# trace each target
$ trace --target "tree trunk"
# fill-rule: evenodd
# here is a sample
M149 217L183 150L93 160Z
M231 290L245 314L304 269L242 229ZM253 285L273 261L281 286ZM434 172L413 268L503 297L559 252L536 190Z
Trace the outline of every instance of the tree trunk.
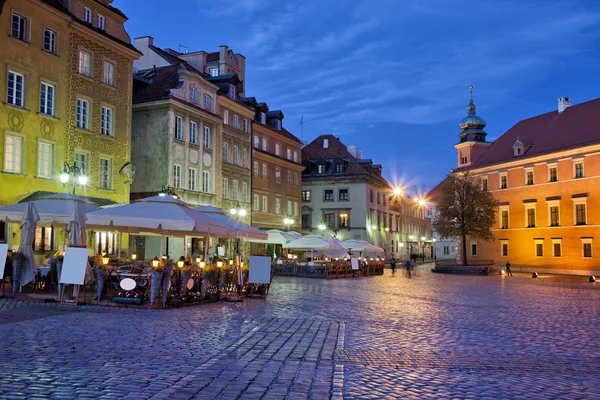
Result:
M464 266L468 265L467 264L467 256L466 239L466 235L462 235L462 255L463 259L462 261Z

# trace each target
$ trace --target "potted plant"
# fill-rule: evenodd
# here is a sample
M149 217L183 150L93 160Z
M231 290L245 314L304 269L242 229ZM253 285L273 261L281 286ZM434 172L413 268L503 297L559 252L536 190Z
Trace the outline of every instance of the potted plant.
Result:
M22 269L24 265L27 260L27 256L21 252L12 252L13 275L12 279L13 287L13 297L14 297L19 286L20 282L20 277Z

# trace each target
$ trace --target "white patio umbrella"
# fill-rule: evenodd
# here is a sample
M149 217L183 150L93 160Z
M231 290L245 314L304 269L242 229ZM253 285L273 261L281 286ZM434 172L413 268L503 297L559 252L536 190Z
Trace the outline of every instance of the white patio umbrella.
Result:
M40 218L38 224L57 224L65 226L69 224L70 217L74 203L79 203L81 210L85 213L99 210L101 209L82 197L68 193L63 193L46 196L37 200L31 201L35 206ZM18 203L16 204L8 205L0 208L0 220L5 222L20 223L27 209L28 203Z
M348 251L338 239L331 235L326 235L321 238L329 243L329 248L321 251L324 255L330 258L344 258L349 257Z
M364 243L360 243L359 241L355 240L346 240L342 242L342 244L345 248L350 250L354 252L363 252L365 251L367 247Z
M314 250L321 250L329 248L330 244L326 241L316 235L309 235L293 240L290 242L283 245L283 248L301 250L311 250L311 260L315 259L314 258Z
M37 272L37 265L36 265L34 252L32 246L35 238L36 224L40 219L40 217L33 202L28 202L21 223L21 230L20 243L18 251L26 256L27 260L22 265L19 280L21 287L26 285L34 279Z
M272 229L265 232L269 235L267 239L254 239L250 238L248 241L256 243L272 244L276 244L283 245L290 242L297 238L291 236L286 232L276 229Z
M69 225L69 229L70 231L68 241L68 246L79 247L87 247L87 237L85 224L87 220L86 214L83 212L82 208L78 202L76 202L73 207L70 218ZM88 261L86 268L85 282L88 283L92 278L91 266L90 266Z
M202 206L195 208L195 210L207 216L214 221L214 223L227 227L236 238L250 238L262 240L268 239L268 234L260 230L227 215L222 209L211 206Z

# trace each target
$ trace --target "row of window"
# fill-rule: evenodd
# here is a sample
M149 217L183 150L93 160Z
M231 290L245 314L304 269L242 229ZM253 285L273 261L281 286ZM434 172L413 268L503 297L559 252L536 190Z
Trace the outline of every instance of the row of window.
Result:
M556 163L548 164L548 182L558 182L558 168ZM583 161L575 161L573 165L574 167L574 179L584 178L584 166ZM525 185L535 185L533 167L525 168ZM507 172L502 172L498 174L500 178L499 183L499 189L504 189L508 188L508 179ZM489 190L488 178L483 176L482 181L482 186L483 190Z
M199 102L198 95L199 90L195 86L191 86L190 89L190 102L196 104L200 103ZM212 98L213 97L208 94L204 94L204 108L208 110L212 110Z
M345 210L343 211L329 211L323 212L322 219L319 225L325 225L329 229L345 229L350 227L350 217L350 212ZM312 218L311 214L302 214L302 228L312 229Z
M268 201L269 200L268 196L262 195L262 203L258 194L253 194L253 211L269 212ZM298 202L294 202L289 200L287 202L287 216L298 216ZM275 214L281 214L281 199L275 197Z
M545 246L545 242L549 242L541 237L540 239L534 239L532 251L535 257L546 257ZM551 249L551 256L555 258L560 258L563 256L562 247L562 238L550 238ZM580 238L581 248L581 257L586 258L592 258L592 238ZM509 240L505 239L500 239L500 257L509 257ZM478 256L478 244L475 242L471 242L471 256L475 257Z
M587 198L583 198L576 198L572 199L575 225L587 225ZM547 201L548 209L548 226L553 227L560 226L560 209L559 200ZM532 228L537 227L537 222L536 203L525 203L525 227ZM508 206L500 206L500 229L510 229L510 214Z
M249 131L249 122L247 119L243 119L240 127L240 119L238 115L237 114L233 114L233 118L234 119L230 120L229 110L224 110L223 112L223 116L224 124L233 126L236 129L242 129L244 133Z
M270 151L269 150L268 144L268 138L264 137L262 139L262 148L261 145L261 139L258 135L254 135L254 148L259 149L263 148L261 149L266 152ZM291 161L298 163L299 162L298 157L298 152L287 147L286 152L286 158ZM275 143L275 149L274 154L279 157L281 157L281 147L279 143Z
M194 191L199 191L198 180L198 171L196 168L188 167L187 184L187 190ZM183 189L184 185L182 168L180 165L174 164L173 169L173 187L176 188ZM211 186L210 171L202 171L202 184L201 191L205 193L211 193Z
M336 201L335 194L335 189L323 189L323 201ZM337 189L338 194L337 195L337 201L349 201L349 188L344 188L342 189ZM302 190L301 194L301 198L303 202L311 202L311 190Z
M344 162L338 162L332 165L334 165L334 173L344 173L346 168L346 163ZM327 165L323 163L319 163L318 165L317 163L316 169L318 174L325 174L328 170L328 169Z
M20 174L25 173L24 169L25 165L23 160L25 152L25 138L21 136L7 134L5 137L3 170L7 172ZM39 141L37 151L37 177L51 179L54 175L54 145L51 143ZM105 157L99 157L99 187L102 189L112 189L112 159ZM89 153L75 152L75 165L89 175Z
M174 136L175 140L183 141L185 140L184 133L184 122L182 117L176 115L175 119ZM198 125L195 121L190 121L188 129L189 135L188 135L190 144L197 145L199 146ZM208 126L204 126L203 133L203 144L204 148L208 149L212 148L211 132L211 128Z
M259 174L259 164L256 160L253 163L253 175L257 177L260 176L265 179L268 179L268 166L266 163L262 163L262 174ZM297 173L293 173L290 171L287 172L287 185L298 186L299 182ZM275 171L275 181L280 184L281 181L281 168L276 166Z
M11 18L11 36L19 40L26 42L30 41L31 32L30 19L18 13L13 12ZM44 28L43 43L42 49L53 54L58 54L58 42L57 40L58 36L56 31L46 27Z
M236 180L232 180L231 195L231 200L235 201L239 200L239 182ZM230 195L229 178L223 178L223 182L222 199L230 199ZM246 203L249 202L249 193L248 189L249 187L247 182L242 182L241 201Z
M228 148L230 147L228 142L223 142L223 162L227 163L231 163L235 165L240 166L240 156L239 147L236 145L232 145L232 151ZM247 148L242 148L242 160L241 166L244 168L248 168L249 162L249 153Z
M7 97L7 103L17 107L25 107L24 97L24 85L25 79L24 75L9 69L8 74ZM56 89L55 85L45 82L40 82L39 110L40 113L51 116L55 116L56 93ZM76 128L90 130L90 101L82 98L77 98L76 103ZM101 108L101 134L108 136L114 136L114 109L103 105Z
M374 197L376 197L376 202L377 204L381 204L381 200L383 197L383 205L385 206L387 202L386 195L378 191L376 192L376 196L374 196L374 192L375 193L373 189L370 189L369 199L372 204L374 201Z
M78 72L83 75L91 78L93 70L93 59L92 54L84 50L79 50L79 55ZM115 67L114 63L105 60L103 63L102 82L107 85L111 86L115 86Z

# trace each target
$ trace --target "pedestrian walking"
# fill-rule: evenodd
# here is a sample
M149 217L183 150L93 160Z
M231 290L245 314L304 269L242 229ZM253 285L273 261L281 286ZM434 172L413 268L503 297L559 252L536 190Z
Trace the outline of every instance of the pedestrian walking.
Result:
M511 269L511 265L509 261L507 261L506 266L506 268L507 276L511 276L512 277L513 275Z
M407 260L405 264L405 267L407 272L407 276L410 278L411 278L411 274L412 264L411 260Z
M395 276L396 268L396 260L392 253L390 260L390 264L392 271L392 276Z

